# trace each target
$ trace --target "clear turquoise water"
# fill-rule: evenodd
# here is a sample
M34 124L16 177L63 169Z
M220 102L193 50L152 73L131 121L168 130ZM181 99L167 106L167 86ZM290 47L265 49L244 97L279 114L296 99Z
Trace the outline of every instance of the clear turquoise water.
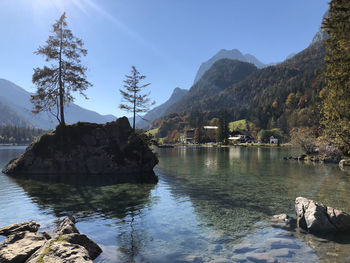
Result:
M290 232L269 227L268 220L272 215L282 213L293 214L294 200L297 196L305 196L343 210L350 212L350 175L348 171L342 171L334 165L308 164L282 160L283 156L290 155L289 151L272 148L182 148L158 149L160 162L155 171L160 179L157 185L124 185L78 187L61 184L50 184L24 180L15 180L0 173L0 225L30 220L37 220L45 231L54 229L57 220L68 214L74 214L78 219L78 229L89 236L101 246L104 252L94 262L252 262L256 259L252 253L268 256L277 262L350 262L350 239L343 236L328 240L297 232ZM0 168L23 152L24 147L0 147ZM280 238L288 242L289 255L277 255L284 252L273 247L273 241Z

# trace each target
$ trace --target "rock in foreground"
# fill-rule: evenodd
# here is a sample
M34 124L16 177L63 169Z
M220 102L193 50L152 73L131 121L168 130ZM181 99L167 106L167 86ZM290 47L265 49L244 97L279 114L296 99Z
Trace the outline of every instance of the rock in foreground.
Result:
M58 181L78 182L77 178L84 177L83 181L105 181L108 183L122 183L126 182L139 183L154 183L158 181L153 171L154 166L159 162L156 155L152 152L147 143L147 139L144 135L134 133L126 117L124 117L112 122L104 124L84 123L79 123L62 127L58 126L56 130L52 133L43 135L37 142L32 143L20 157L12 161L3 169L3 173L22 178L51 180Z
M37 232L40 226L40 225L33 221L29 221L29 222L14 224L0 228L0 235L4 236L8 236L15 233L23 232L27 231L28 232Z
M70 217L66 217L59 226L53 237L44 232L42 233L35 233L27 231L12 232L3 243L0 244L0 262L9 263L36 263L44 262L49 263L80 262L82 263L87 262L92 263L92 261L100 255L102 251L100 247L85 235L80 234L75 225L74 218Z
M312 233L319 233L323 234L328 233L339 232L343 233L346 232L350 233L350 215L342 211L324 205L308 199L303 197L298 197L295 201L295 208L297 219L297 224L299 227Z
M297 197L295 201L295 206L296 220L292 218L285 214L275 215L271 218L270 222L271 226L276 227L287 229L292 229L296 226L309 232L310 233L324 235L322 234L343 233L350 233L350 215L342 211L324 205L315 201L302 197Z

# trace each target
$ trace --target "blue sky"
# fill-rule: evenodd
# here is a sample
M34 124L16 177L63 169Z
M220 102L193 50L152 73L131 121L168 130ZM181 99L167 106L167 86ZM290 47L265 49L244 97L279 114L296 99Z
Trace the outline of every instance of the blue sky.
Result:
M120 100L119 90L125 75L129 72L132 65L136 66L140 72L146 75L152 97L158 105L166 101L175 87L189 89L200 65L221 49L238 49L243 53L250 53L265 63L282 61L291 53L296 53L307 47L318 30L323 15L328 7L328 0L205 0L0 0L0 78L8 79L31 92L36 91L31 80L33 68L44 65L44 59L32 53L47 40L52 25L66 10L68 25L76 36L82 38L89 53L84 62L88 69L88 79L94 86L87 91L88 101L76 95L76 104L103 114L126 115L118 107Z

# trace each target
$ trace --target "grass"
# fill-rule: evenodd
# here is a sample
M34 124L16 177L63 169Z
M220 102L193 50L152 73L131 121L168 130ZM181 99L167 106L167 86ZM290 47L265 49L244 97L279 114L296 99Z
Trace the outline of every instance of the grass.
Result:
M50 248L54 243L61 242L67 242L67 239L65 235L60 235L57 240L53 241L50 242L49 247L45 248L41 255L39 257L37 261L37 263L45 263L44 258L51 250L51 248Z
M45 263L45 261L43 259L50 251L51 250L49 246L47 249L46 247L40 256L37 261L37 263Z
M150 134L154 136L158 133L159 128L157 128L149 130L145 133Z
M241 119L243 120L240 120L232 122L229 123L229 129L231 132L236 130L247 131L248 129L248 121L245 119Z

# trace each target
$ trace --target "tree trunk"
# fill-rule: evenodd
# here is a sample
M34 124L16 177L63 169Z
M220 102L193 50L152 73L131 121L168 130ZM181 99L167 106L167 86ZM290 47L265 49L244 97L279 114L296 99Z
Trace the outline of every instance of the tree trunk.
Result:
M63 32L63 26L61 22L61 25L60 45L59 62L59 94L60 112L60 124L61 126L65 126L64 109L64 91L62 77L62 58Z
M135 133L135 126L136 112L136 91L134 91L134 102L133 117L133 130Z

